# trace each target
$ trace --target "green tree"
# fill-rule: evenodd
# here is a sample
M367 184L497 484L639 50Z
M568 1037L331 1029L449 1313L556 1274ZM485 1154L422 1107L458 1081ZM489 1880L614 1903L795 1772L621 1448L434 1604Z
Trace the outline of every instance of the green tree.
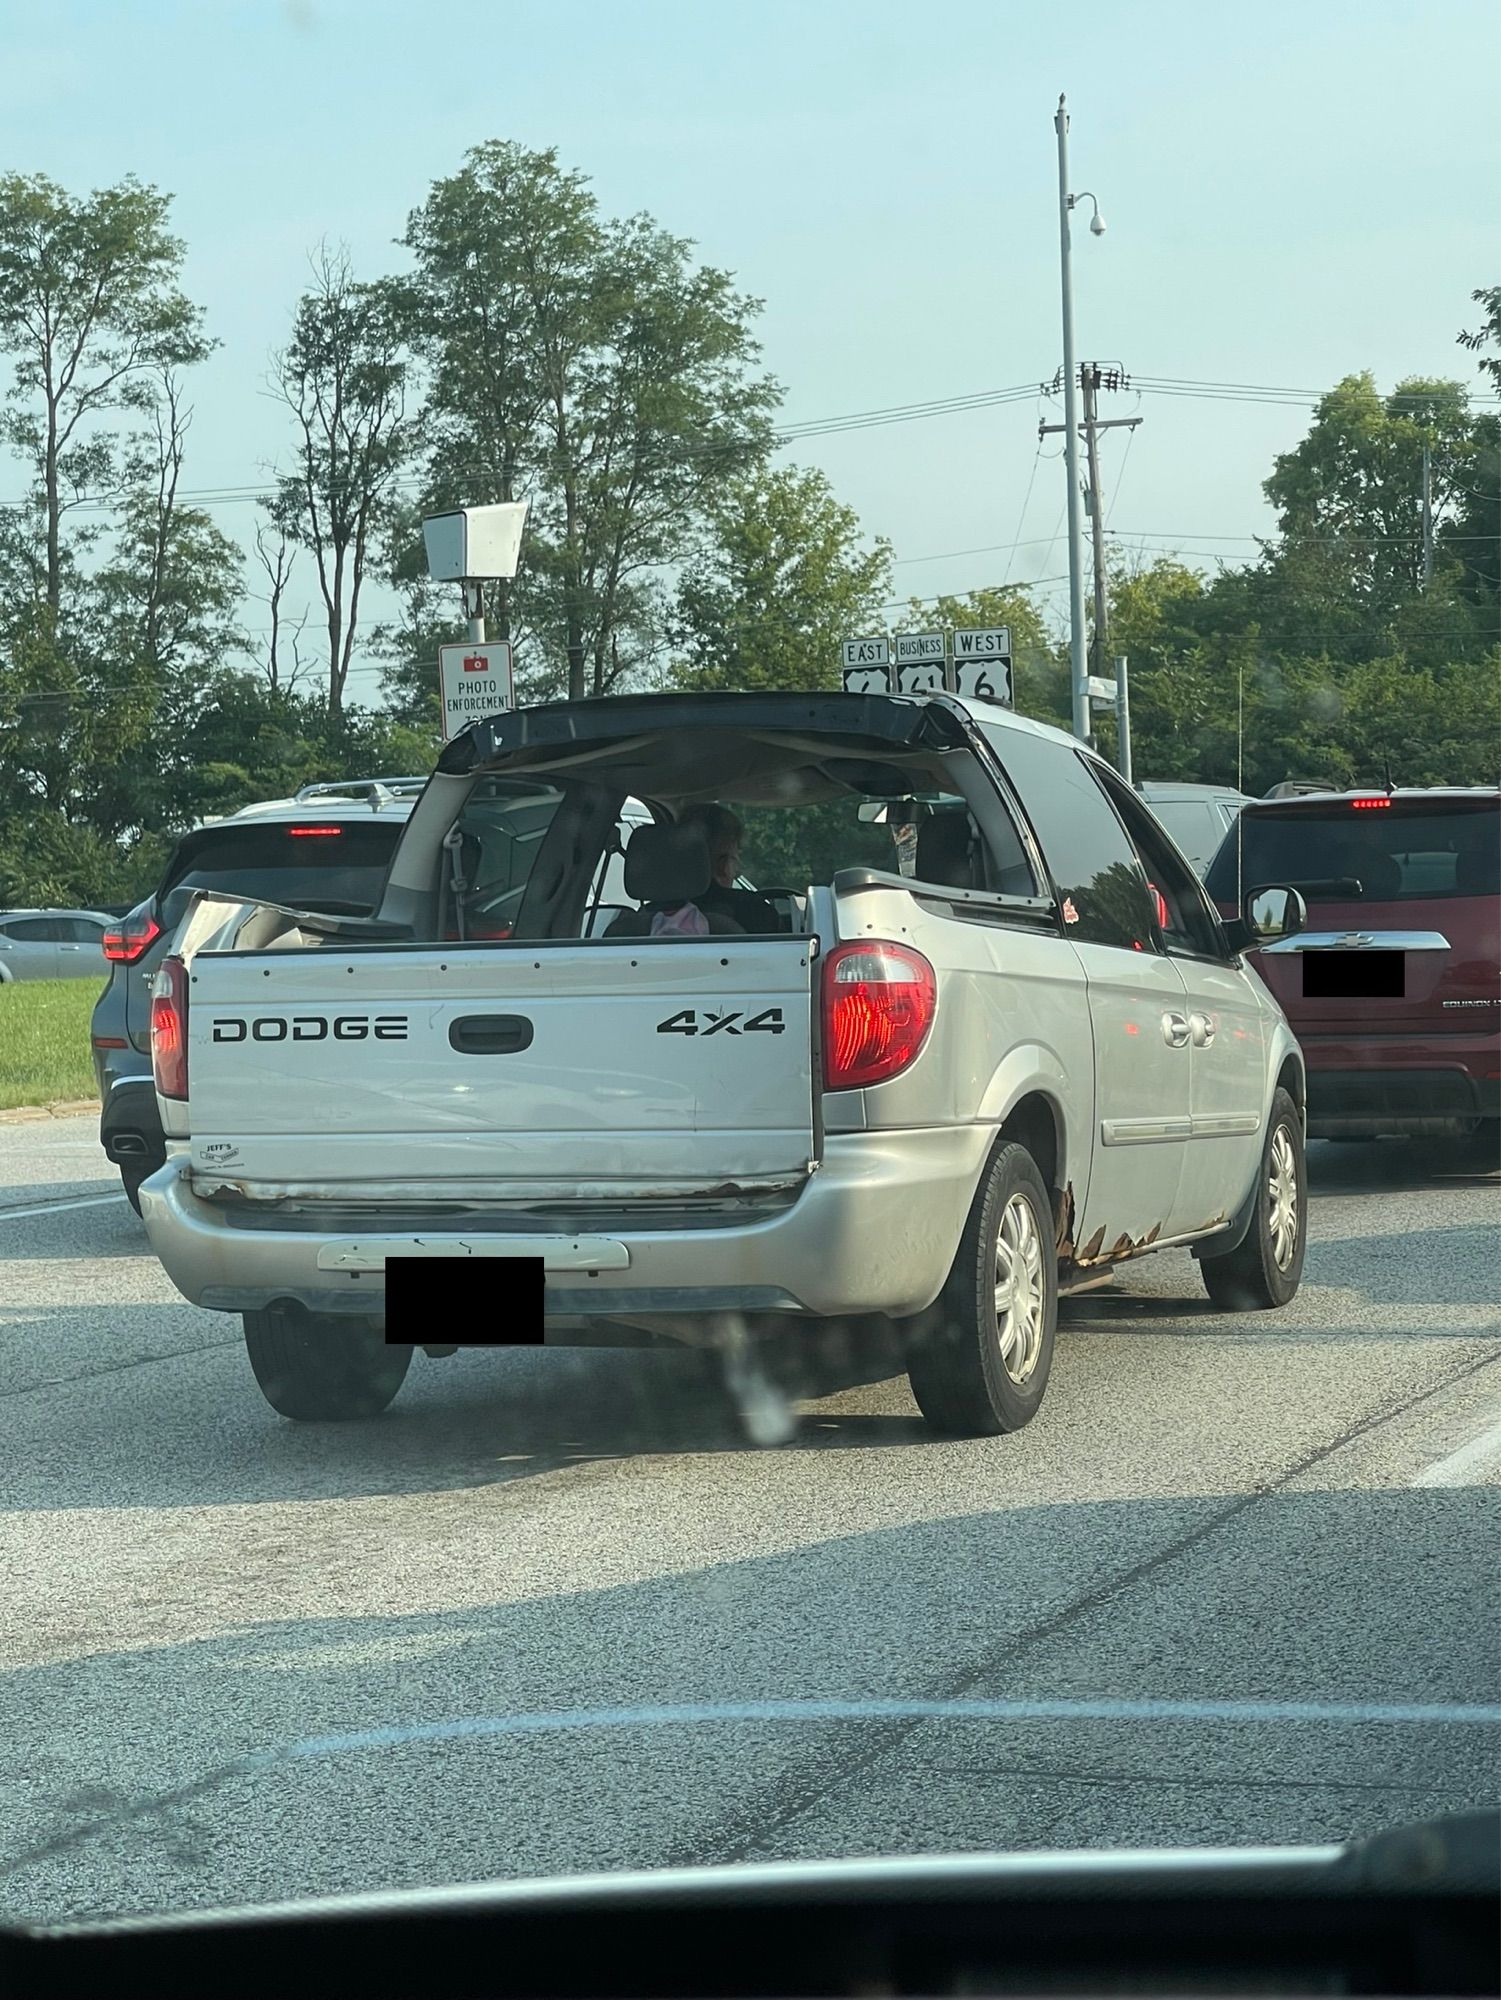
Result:
M393 285L356 283L348 255L324 245L314 259L314 283L298 302L290 342L274 363L273 382L294 423L293 470L281 477L268 511L281 539L311 553L325 616L327 704L331 713L339 712L353 660L365 579L390 515L395 484L410 462L414 432L407 413L409 359L405 345L408 318L404 295Z
M493 592L496 629L517 644L522 683L528 694L602 695L640 673L656 652L663 626L660 577L689 553L702 520L726 485L764 458L778 389L755 368L759 351L750 327L760 304L736 292L728 273L694 264L691 245L642 216L608 221L583 176L560 170L554 154L496 141L470 151L459 174L436 184L403 239L417 263L407 294L410 324L428 369L428 504L528 498L532 504L522 570L512 586Z
M119 438L100 423L111 412L136 412L153 407L162 370L189 365L209 352L198 311L178 288L184 246L167 231L169 198L131 178L78 199L44 175L0 175L0 348L13 364L10 406L0 418L0 432L33 473L42 520L44 596L55 621L62 606L65 565L62 532L64 513L112 484L119 469Z
M815 470L762 468L731 483L709 509L705 542L680 576L670 631L674 648L673 681L683 688L740 690L833 688L839 685L841 640L884 624L881 607L890 590L891 547L883 538L866 548L856 512L837 500L825 475Z
M1420 588L1423 562L1422 504L1424 451L1428 450L1434 519L1447 522L1467 482L1474 451L1473 421L1461 383L1411 377L1382 399L1369 372L1347 377L1321 399L1308 434L1296 448L1278 457L1263 490L1278 514L1279 543L1269 558L1281 572L1282 593L1325 624L1320 636L1340 649L1374 654L1383 649L1386 621Z
M1457 337L1458 344L1481 355L1478 366L1497 391L1501 391L1501 285L1474 290L1471 300L1483 308L1483 323L1479 329L1461 332ZM1487 348L1497 350L1491 353L1484 352Z

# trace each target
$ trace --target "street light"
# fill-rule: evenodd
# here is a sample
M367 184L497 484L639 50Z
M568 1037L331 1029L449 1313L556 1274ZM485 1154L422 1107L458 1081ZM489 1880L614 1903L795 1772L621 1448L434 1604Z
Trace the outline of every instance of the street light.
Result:
M1068 118L1065 97L1060 95L1055 121L1058 145L1060 248L1064 383L1070 600L1070 648L1073 734L1085 742L1092 736L1086 649L1079 464L1078 373L1075 354L1071 273L1069 216L1077 201L1087 199L1092 205L1091 233L1098 237L1106 230L1095 195L1086 191L1076 196L1069 189L1067 150Z
M1073 209L1079 201L1087 200L1092 204L1093 212L1089 226L1091 233L1097 237L1105 233L1106 225L1100 213L1096 197L1089 191L1083 191L1077 195L1070 195L1068 199L1068 208Z

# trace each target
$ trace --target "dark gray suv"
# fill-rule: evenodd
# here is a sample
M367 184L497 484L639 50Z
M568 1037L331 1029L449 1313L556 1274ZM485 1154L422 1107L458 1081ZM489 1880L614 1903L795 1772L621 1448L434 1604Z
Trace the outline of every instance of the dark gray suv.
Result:
M102 1106L100 1136L106 1155L118 1168L126 1195L139 1213L139 1184L165 1162L165 1150L152 1081L150 1046L151 983L196 890L227 892L326 914L364 914L377 906L399 832L427 779L406 777L308 785L290 799L254 805L197 828L180 838L153 893L103 933L103 947L110 975L91 1018L92 1053Z

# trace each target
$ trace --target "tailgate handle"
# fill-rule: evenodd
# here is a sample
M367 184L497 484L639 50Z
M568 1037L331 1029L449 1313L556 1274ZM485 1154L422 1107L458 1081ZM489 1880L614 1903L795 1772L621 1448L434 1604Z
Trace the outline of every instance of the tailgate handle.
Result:
M477 1015L456 1019L450 1024L449 1041L454 1050L462 1054L502 1055L522 1052L532 1044L534 1028L531 1019L518 1015Z

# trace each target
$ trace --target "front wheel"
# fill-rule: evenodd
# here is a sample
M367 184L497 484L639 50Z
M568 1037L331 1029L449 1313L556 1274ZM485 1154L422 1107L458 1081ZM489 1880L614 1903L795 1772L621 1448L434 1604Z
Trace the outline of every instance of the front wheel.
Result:
M414 1350L410 1345L386 1344L380 1322L306 1310L292 1304L243 1314L244 1335L249 1363L265 1398L277 1413L294 1421L349 1421L376 1417L389 1406L405 1379Z
M1057 1321L1057 1262L1051 1206L1042 1177L1028 1150L1009 1141L998 1148L974 1202L946 1288L908 1352L908 1384L929 1426L949 1435L993 1436L1021 1429L1034 1417L1043 1399L1052 1361Z
M1223 1256L1202 1258L1199 1263L1210 1300L1226 1311L1262 1310L1286 1305L1298 1291L1306 1250L1306 1167L1302 1122L1291 1094L1279 1087L1274 1095L1258 1173L1258 1188L1252 1222L1241 1245Z

